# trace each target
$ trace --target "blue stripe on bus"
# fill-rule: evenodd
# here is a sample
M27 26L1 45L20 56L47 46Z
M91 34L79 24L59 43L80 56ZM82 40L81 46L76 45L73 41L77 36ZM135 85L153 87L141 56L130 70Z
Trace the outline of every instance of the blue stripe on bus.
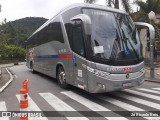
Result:
M39 56L36 57L40 58L59 58L59 56L57 55L43 55Z
M38 58L72 58L72 54L61 54L57 55L42 55L36 57Z

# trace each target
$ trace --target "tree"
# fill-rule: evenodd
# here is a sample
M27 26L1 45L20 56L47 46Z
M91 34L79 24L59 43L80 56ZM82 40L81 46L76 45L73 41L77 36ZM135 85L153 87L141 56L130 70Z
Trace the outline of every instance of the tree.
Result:
M0 49L1 47L0 52L0 64L3 60L3 62L8 61L12 62L14 60L24 60L25 56L25 50L23 48L15 46L16 45L8 45L5 43L0 41Z
M3 22L2 26L1 24L0 27L0 41L2 41L8 44L9 45L15 45L20 47L24 47L25 48L24 40L25 42L29 36L39 27L45 22L46 22L47 19L43 18L35 18L29 17L31 18L27 17L29 18L24 18L17 20L9 22Z
M149 22L148 13L152 11L156 13L154 14L160 14L160 8L159 10L160 4L160 0L148 0L145 2L144 2L140 0L135 0L135 2L134 3L138 5L140 8L140 9L134 16L135 18L133 19L147 22Z
M4 18L4 24L8 23L7 22L7 18Z
M160 4L160 0L148 0L145 2L144 2L140 0L136 0L135 2L139 7L140 5L140 11L148 15L148 14L150 11L154 11L156 15L157 14L160 13L160 8L159 10Z
M123 6L127 13L128 12L130 15L131 11L131 7L129 1L130 0L122 0Z
M160 14L160 8L159 10L160 6L160 0L148 0L145 2L138 0L136 0L135 3L140 7L140 11L136 14L139 14L136 16L139 16L135 19L139 19L141 21L149 22L153 25L155 29L155 34L156 32L155 37L155 49L159 51L160 51L160 46L159 48L160 44L160 22L157 24L149 20L148 14L152 11L157 15L158 14Z
M120 3L120 1L118 0L106 0L107 5L111 7L113 6L111 5L115 6L113 7L119 9ZM122 4L124 8L126 11L126 12L130 13L131 9L131 7L129 1L130 0L121 0L122 2Z
M85 3L89 3L92 4L96 2L98 0L84 0Z

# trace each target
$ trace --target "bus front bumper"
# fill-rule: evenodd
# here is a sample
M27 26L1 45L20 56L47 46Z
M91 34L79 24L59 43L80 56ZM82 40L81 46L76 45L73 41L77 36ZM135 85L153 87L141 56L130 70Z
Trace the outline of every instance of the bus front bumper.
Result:
M133 78L129 79L125 79L121 78L116 75L114 76L117 76L116 79L113 79L114 77L111 79L100 77L93 74L90 74L88 78L88 91L91 93L101 93L114 91L119 90L135 87L140 85L144 82L144 78L145 74L143 72L140 76L136 76Z

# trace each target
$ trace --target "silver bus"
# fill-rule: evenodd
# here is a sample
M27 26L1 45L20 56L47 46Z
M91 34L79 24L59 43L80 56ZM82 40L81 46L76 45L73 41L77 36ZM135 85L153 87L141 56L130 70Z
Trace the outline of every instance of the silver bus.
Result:
M150 24L138 22L134 23L130 17L126 12L108 7L104 6L88 4L74 4L64 9L57 14L51 19L46 22L39 28L28 38L27 43L28 50L27 55L27 66L34 72L39 72L47 75L57 79L60 87L65 88L69 85L73 85L91 93L98 93L119 90L141 85L144 81L144 61L142 53L142 46L141 41L139 36L139 32L136 28L138 25L148 27L150 34L151 39L154 35L154 28Z

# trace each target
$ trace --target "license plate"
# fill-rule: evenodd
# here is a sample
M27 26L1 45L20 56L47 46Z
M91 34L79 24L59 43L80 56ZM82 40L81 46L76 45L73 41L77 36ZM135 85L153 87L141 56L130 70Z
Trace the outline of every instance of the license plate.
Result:
M133 86L132 83L128 82L130 83L123 83L122 86L124 88L128 88Z

